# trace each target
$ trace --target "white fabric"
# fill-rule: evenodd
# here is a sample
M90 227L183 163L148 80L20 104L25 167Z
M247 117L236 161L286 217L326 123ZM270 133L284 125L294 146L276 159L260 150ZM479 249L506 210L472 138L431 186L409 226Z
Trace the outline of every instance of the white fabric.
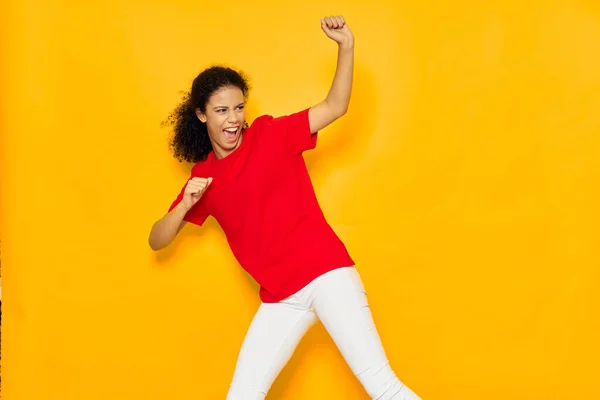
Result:
M390 366L372 318L363 284L359 275L354 267L346 267L331 271L319 277L297 293L277 303L262 303L250 326L240 352L227 400L260 400L264 399L273 382L290 358L299 342L311 326L320 320L334 341L346 361L372 399L383 400L419 400L421 399L399 380Z

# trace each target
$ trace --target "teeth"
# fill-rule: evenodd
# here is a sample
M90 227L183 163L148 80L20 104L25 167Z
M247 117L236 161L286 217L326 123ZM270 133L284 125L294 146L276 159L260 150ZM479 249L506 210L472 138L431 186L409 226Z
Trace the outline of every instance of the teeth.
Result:
M235 129L225 129L225 131L232 133L233 133L237 132L237 128L233 128Z

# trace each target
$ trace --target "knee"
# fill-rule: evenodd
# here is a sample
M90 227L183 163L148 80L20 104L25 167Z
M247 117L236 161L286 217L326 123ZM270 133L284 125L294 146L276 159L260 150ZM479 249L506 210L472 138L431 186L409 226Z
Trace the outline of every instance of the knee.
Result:
M239 383L240 382L233 382L230 386L229 391L227 395L226 400L264 400L266 396L266 392L256 385Z

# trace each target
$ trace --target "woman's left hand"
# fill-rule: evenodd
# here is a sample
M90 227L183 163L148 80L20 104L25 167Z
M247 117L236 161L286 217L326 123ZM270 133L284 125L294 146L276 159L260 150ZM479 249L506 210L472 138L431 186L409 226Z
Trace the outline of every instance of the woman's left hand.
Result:
M349 46L354 46L354 39L353 35L348 26L345 22L343 16L334 16L332 17L326 17L321 20L321 26L326 35L340 45Z

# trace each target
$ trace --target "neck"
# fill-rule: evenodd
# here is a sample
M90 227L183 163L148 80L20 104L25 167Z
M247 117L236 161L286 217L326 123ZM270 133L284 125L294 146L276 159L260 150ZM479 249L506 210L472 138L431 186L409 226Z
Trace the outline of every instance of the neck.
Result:
M232 152L227 152L221 149L214 147L213 148L213 149L215 156L217 159L221 159L225 157Z
M236 145L233 149L229 150L225 150L217 146L213 143L213 151L215 155L215 158L220 159L222 159L226 157L236 150L240 146L242 141L243 141L243 134L239 139Z

